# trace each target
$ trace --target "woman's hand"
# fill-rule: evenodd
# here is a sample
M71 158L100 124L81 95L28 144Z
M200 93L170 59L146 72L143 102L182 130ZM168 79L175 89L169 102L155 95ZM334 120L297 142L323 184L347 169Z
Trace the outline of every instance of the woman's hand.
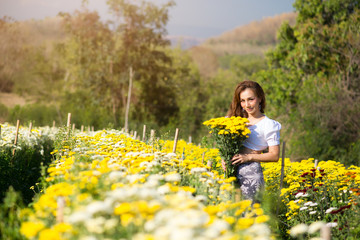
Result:
M224 171L226 171L226 164L224 160L222 158L221 160L221 164Z
M250 158L250 154L236 154L232 159L232 161L231 159L233 165L241 164L247 162L252 161L251 156Z

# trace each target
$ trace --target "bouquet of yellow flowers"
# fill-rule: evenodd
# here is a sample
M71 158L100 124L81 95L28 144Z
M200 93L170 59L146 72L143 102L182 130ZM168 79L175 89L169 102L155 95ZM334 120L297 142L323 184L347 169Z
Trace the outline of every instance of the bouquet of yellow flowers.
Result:
M226 117L214 118L204 122L204 125L208 126L213 137L218 146L220 154L226 163L226 169L225 176L228 177L235 176L235 167L232 163L231 160L235 154L239 153L243 143L246 138L248 138L250 131L247 127L246 123L248 122L248 118L236 117Z

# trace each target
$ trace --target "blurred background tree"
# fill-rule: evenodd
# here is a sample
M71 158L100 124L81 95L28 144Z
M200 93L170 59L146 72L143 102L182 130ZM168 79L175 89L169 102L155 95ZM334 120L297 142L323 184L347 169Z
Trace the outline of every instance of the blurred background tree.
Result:
M267 92L272 114L284 124L283 137L289 143L288 147L294 159L302 159L308 156L312 156L322 160L335 159L350 164L360 164L360 155L354 156L354 151L360 149L359 130L360 105L356 104L360 99L359 63L360 59L360 10L360 1L346 0L342 1L338 0L323 1L319 0L298 0L293 4L298 13L296 25L283 24L279 32L279 43L274 50L267 52L269 69L258 73L254 78L263 84Z

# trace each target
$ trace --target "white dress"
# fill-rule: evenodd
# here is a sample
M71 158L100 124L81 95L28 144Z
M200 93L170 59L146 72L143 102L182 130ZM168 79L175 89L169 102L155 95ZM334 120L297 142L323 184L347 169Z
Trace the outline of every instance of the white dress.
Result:
M265 116L264 118L257 123L248 127L250 129L251 133L243 144L247 148L254 150L261 151L265 150L267 147L271 146L280 145L280 135L281 125L280 123ZM256 192L264 186L264 179L261 164L257 162L247 162L239 165L236 172L236 176L240 185L241 191L244 198L253 200L256 194Z

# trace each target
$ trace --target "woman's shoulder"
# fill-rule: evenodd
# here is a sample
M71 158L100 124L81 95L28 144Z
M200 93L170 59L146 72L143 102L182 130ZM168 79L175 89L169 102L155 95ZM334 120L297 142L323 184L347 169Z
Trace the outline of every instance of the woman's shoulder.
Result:
M265 115L264 119L261 122L264 128L271 130L279 130L281 129L281 125L278 121L271 119Z

